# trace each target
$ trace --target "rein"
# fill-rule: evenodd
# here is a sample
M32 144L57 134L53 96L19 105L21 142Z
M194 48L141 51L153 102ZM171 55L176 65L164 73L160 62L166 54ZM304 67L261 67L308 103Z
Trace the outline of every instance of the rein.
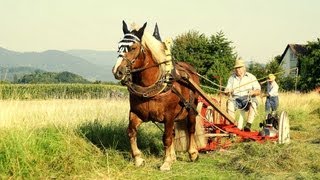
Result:
M146 70L147 69L154 67L157 67L161 65L162 64L170 62L171 61L165 61L158 63L149 67L146 66L150 63L148 61L148 64L147 62L145 66L140 68L134 69L130 72L133 73L134 73Z

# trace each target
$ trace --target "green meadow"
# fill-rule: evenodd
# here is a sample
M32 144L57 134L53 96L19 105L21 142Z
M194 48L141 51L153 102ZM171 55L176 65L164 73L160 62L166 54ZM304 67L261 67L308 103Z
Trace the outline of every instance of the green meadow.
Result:
M198 162L189 162L187 152L177 152L178 161L174 163L171 171L163 172L159 170L164 153L161 138L163 133L152 123L145 123L140 126L138 138L138 145L144 153L146 164L138 168L134 166L130 153L130 147L126 133L128 118L129 104L127 96L119 97L108 96L94 97L88 93L86 97L75 96L71 98L57 96L52 96L44 98L34 98L30 95L21 94L5 98L3 88L0 103L0 179L7 179L320 179L320 95L316 93L303 94L287 93L280 94L280 111L287 111L289 116L291 144L280 144L269 142L263 144L254 142L235 143L230 148L201 153ZM259 130L259 124L265 116L263 103L264 99L260 99L259 113L254 123L253 130Z

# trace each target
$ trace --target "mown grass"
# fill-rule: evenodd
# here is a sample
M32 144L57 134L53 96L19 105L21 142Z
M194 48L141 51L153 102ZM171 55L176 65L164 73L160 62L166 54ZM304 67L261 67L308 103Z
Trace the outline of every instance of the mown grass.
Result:
M280 111L284 110L288 112L290 121L292 139L290 144L282 145L270 142L262 144L254 142L239 143L226 150L214 151L200 154L200 158L196 163L189 162L187 153L177 153L178 161L174 163L171 172L160 172L158 167L162 164L163 148L161 140L162 132L152 123L143 123L139 130L138 143L146 160L146 165L137 169L134 165L130 153L130 146L126 135L127 121L129 105L126 99L111 99L31 100L26 101L16 100L0 100L0 179L57 179L203 179L320 179L320 172L320 101L319 94L280 94ZM258 130L259 119L264 117L262 102L253 129Z

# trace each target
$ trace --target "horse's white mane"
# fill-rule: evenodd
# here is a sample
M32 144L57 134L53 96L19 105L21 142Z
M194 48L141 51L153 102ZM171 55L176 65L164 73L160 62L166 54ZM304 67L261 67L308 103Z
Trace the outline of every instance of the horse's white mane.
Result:
M166 57L164 49L164 44L156 39L154 36L153 37L149 31L148 33L145 29L142 39L142 46L147 49L148 49L152 52L151 53L158 63L165 61ZM137 26L137 24L133 23L132 22L131 27L132 29L139 30L140 27Z

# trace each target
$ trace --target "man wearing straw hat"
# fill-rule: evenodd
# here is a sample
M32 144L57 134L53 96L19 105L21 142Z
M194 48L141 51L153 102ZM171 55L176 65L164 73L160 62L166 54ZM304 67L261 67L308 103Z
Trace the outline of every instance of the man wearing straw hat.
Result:
M235 110L241 110L240 115L237 126L239 129L243 129L243 123L245 115L245 111L248 111L248 117L247 122L244 128L244 131L250 131L251 125L252 124L257 110L258 102L256 97L261 93L261 87L257 80L255 76L248 72L247 73L244 61L240 59L235 61L234 72L229 78L225 89L225 93L230 96L227 102L227 110L230 115L235 119Z

